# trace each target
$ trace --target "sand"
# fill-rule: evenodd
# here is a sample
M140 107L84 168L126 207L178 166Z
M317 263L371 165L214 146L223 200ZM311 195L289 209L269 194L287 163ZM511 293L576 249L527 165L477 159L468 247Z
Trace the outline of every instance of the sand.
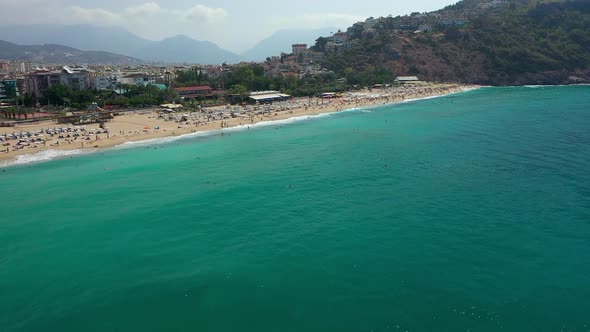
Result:
M181 135L201 131L219 130L236 126L253 124L263 121L270 121L335 112L357 107L368 107L399 102L406 100L430 97L460 92L476 88L477 86L452 84L421 84L417 85L389 88L381 90L364 91L346 94L343 98L324 99L304 97L270 105L248 106L225 106L205 109L201 111L191 113L187 110L168 115L154 111L139 111L117 116L110 122L105 123L108 133L95 134L61 139L57 136L44 135L45 143L39 142L15 151L13 147L18 140L9 140L11 145L0 147L0 160L6 162L14 159L21 155L32 154L50 149L68 150L79 149L100 149L112 147L128 142L164 137ZM57 124L51 120L30 124L24 124L13 127L0 127L0 136L20 132L33 132L50 128L84 128L87 133L99 128L99 124L91 124L84 126ZM188 115L188 121L179 121L184 115Z

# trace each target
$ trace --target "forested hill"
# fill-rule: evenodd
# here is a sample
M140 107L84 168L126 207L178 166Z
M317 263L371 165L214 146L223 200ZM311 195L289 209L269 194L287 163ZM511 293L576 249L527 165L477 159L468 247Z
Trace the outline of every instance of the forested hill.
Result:
M465 0L434 13L415 13L409 16L372 19L358 23L347 30L348 39L343 50L326 49L327 38L319 38L314 49L328 53L324 65L354 81L356 75L377 75L384 72L392 72L398 75L418 75L421 79L500 85L576 83L590 82L590 0L551 1L547 0Z

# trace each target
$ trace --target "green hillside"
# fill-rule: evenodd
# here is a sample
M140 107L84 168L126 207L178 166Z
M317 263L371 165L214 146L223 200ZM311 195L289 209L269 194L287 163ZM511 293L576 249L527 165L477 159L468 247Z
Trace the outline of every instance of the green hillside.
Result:
M19 60L30 61L41 64L65 64L69 63L88 64L137 64L142 62L137 59L122 55L99 51L83 51L73 48L61 45L52 44L38 45L20 45L0 40L0 59L7 60Z
M546 84L590 82L590 2L586 0L563 1L521 0L501 1L465 0L436 12L421 14L415 13L410 16L380 18L358 23L348 29L351 47L346 51L328 52L325 63L327 67L352 80L359 79L350 76L351 71L356 75L378 77L385 72L401 75L416 75L429 80L501 85L506 84ZM324 40L319 39L315 48L325 51Z

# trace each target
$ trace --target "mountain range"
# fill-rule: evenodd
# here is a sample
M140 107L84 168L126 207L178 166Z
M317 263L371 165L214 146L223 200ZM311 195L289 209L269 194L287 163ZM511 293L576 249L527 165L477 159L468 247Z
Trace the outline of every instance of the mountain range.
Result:
M288 30L278 31L241 55L227 51L210 42L196 40L181 35L158 41L151 41L137 36L121 28L111 27L51 25L30 25L0 26L0 40L21 44L32 44L38 46L21 46L5 42L0 45L0 59L24 58L39 62L58 62L103 63L145 60L176 63L183 62L208 64L233 63L243 60L262 60L267 57L289 51L291 43L318 41L314 49L326 53L322 65L354 85L356 81L367 81L373 76L380 76L386 72L398 75L416 75L425 80L499 85L554 84L590 82L590 4L587 0L514 0L502 1L480 0L464 0L438 11L402 17L382 17L355 24L347 29L348 39L346 49L335 52L326 47L328 39L316 37L324 36L336 29L298 31ZM425 31L421 30L423 26L428 27L433 19L438 21ZM111 52L98 52L92 50L102 50Z
M290 52L292 43L305 43L312 44L320 36L326 35L337 29L329 28L310 30L301 29L285 30L279 30L250 49L240 54L228 51L209 41L199 41L183 35L174 36L158 41L149 40L138 36L120 27L106 27L83 24L79 25L37 24L35 25L0 25L0 39L20 45L40 45L49 44L62 45L84 51L102 51L125 55L131 57L152 62L218 64L223 62L232 63L237 63L241 61L261 61L270 56L278 55L282 52Z
M35 63L50 64L61 64L65 63L80 64L108 64L129 65L138 64L143 61L132 57L101 51L83 51L74 48L61 45L52 44L36 45L20 45L0 40L0 59L5 59L25 61L30 61Z

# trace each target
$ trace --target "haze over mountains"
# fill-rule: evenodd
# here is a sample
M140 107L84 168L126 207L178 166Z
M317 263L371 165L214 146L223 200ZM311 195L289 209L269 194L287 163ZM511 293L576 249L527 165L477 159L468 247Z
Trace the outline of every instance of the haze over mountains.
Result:
M50 64L72 63L77 64L81 63L86 64L106 64L129 65L138 64L143 61L132 57L101 51L84 51L66 46L53 44L35 45L20 45L0 40L0 59L7 59L25 61L31 61L35 63Z
M60 44L82 50L97 50L122 54L131 56L135 50L139 49L149 43L150 41L135 35L122 28L116 27L100 27L89 25L35 24L37 25L4 25L0 26L0 40L4 40L10 42L22 45Z
M264 61L268 56L280 55L281 52L285 52L289 53L291 50L291 45L295 43L304 43L312 46L317 38L321 36L327 36L338 30L338 29L332 27L330 28L325 28L309 30L292 30L287 29L278 31L256 44L255 46L241 54L242 57L248 60L255 61Z
M280 30L260 42L252 48L241 54L228 51L211 42L195 40L184 35L179 35L167 38L160 41L153 41L138 36L120 27L107 27L87 25L38 24L40 25L6 25L0 26L0 39L19 45L38 45L51 44L62 45L84 51L104 51L153 62L218 64L223 62L232 63L243 61L261 61L270 56L278 55L282 52L290 52L292 43L304 43L313 44L316 38L327 35L337 29L329 28L310 30Z
M561 84L590 81L590 2L586 0L516 0L504 1L482 0L465 0L434 12L395 17L372 18L356 23L347 29L346 37L337 42L329 38L321 38L313 50L323 53L321 65L351 82L368 82L383 77L383 72L398 75L417 75L423 80L454 82L465 82L490 85ZM103 50L147 60L175 63L219 64L223 62L233 63L245 60L263 61L267 57L290 51L291 43L312 43L317 37L330 35L335 29L298 31L288 30L278 31L241 55L227 51L210 42L198 41L182 35L158 41L149 41L120 28L108 28L85 25L72 26L54 25L35 25L31 26L0 26L0 39L21 44L61 44L84 50ZM71 58L65 58L64 62L73 62Z

